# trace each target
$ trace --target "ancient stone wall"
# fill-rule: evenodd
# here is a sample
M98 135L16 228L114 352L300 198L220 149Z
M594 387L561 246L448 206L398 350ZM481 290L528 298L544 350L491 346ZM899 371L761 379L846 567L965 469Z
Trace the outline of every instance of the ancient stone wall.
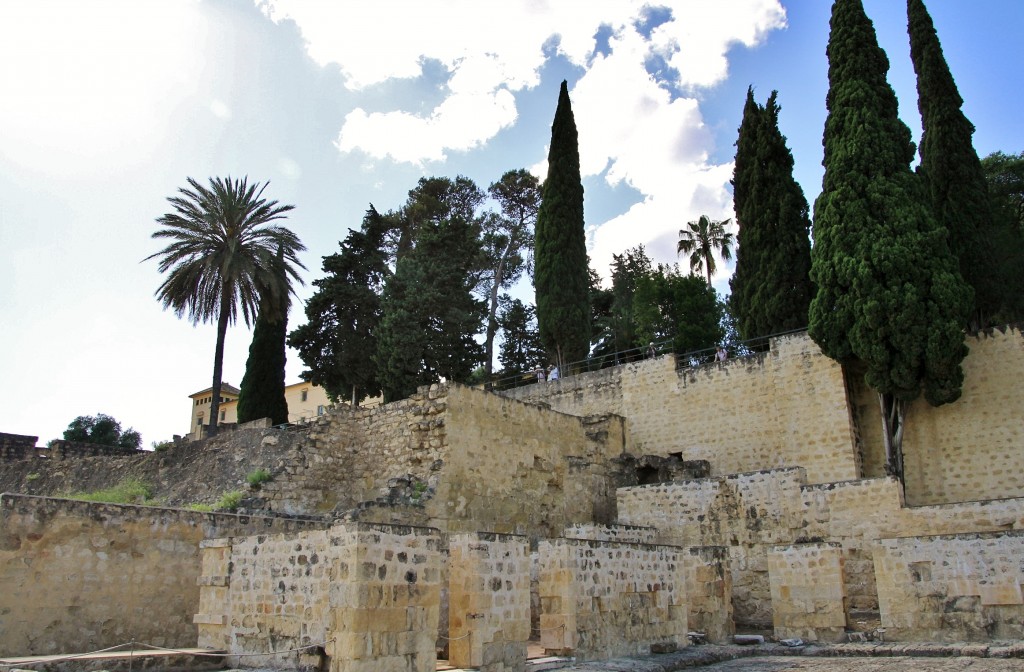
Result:
M657 543L658 530L652 527L620 525L574 524L565 528L561 536L567 538L603 541L613 541L630 543L651 544Z
M556 410L580 416L603 412L619 414L627 419L626 450L632 454L679 455L686 460L709 460L713 476L788 466L805 468L809 482L828 482L859 477L858 456L841 367L823 355L804 333L772 339L771 352L694 367L678 367L673 356L640 361L611 369L571 376L552 382L522 387L503 393L512 398L546 403Z
M730 643L735 632L732 601L732 578L729 549L721 546L690 547L683 557L688 609L688 630L703 633L708 641L719 643Z
M356 672L385 669L412 672L434 672L440 586L440 537L436 529L352 523L317 532L224 539L204 542L201 612L196 615L199 645L228 650L232 665L292 669L296 666L296 654L281 655L276 652L306 647L298 662L334 672Z
M903 444L906 479L906 500L913 505L932 504L1006 497L1024 497L1024 395L1020 395L1020 381L1024 379L1024 333L1016 327L966 338L970 351L963 363L965 377L962 396L957 402L934 408L921 397L908 408Z
M580 660L604 659L650 653L653 645L685 646L687 642L687 608L685 598L684 551L675 547L570 539L542 540L539 545L540 569L539 589L542 608L540 624L542 647L553 652L570 653Z
M34 456L38 439L36 436L19 435L0 432L0 461L9 460L19 460Z
M840 544L826 542L776 546L769 549L767 556L770 580L775 636L781 639L796 638L809 641L836 642L842 641L847 624L843 569L844 558Z
M105 504L5 494L0 499L0 654L7 656L85 652L134 641L162 647L195 647L196 629L191 620L199 605L200 541L205 538L233 534L254 534L320 526L318 522L203 513L174 509Z
M1024 581L1024 531L998 533L883 539L876 543L874 552L883 622L887 638L924 641L970 641L1019 640L1024 638L1024 597L1021 592Z
M484 672L516 672L525 669L528 642L531 632L530 575L529 543L527 537L482 533L453 535L449 540L449 664L456 668L476 668Z

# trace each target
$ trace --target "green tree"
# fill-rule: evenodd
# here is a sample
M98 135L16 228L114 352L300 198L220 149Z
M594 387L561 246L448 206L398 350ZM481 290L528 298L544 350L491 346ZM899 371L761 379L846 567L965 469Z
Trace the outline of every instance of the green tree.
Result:
M483 241L487 265L483 286L488 300L485 341L484 372L489 381L493 368L493 349L495 336L498 328L499 290L510 286L520 278L527 261L524 254L533 247L533 230L540 204L541 191L538 179L524 169L505 172L500 179L489 186L488 193L499 203L501 214L485 219Z
M221 395L224 343L228 325L235 322L240 311L246 324L251 324L259 302L260 288L273 287L276 295L290 294L292 279L301 283L296 267L305 269L296 255L305 249L296 235L287 228L273 223L283 218L293 207L262 198L267 184L248 184L246 177L239 180L228 178L210 178L209 188L188 177L189 188L179 188L179 195L167 198L174 209L155 220L163 227L152 234L152 238L169 240L167 247L145 259L159 258L159 272L168 274L155 293L165 308L172 308L179 317L187 315L192 324L216 320L217 330L214 358L210 428L216 430ZM276 257L278 249L283 256L279 262Z
M681 275L677 265L669 266L660 263L655 270L638 278L633 303L633 312L639 341L643 343L671 340L673 352L682 353L711 347L721 342L724 336L722 305L714 289L698 275Z
M949 245L959 259L959 270L964 279L974 290L974 308L969 325L975 329L983 328L1002 305L1006 282L1004 268L995 262L996 225L988 196L985 175L972 143L974 127L961 110L963 101L947 64L931 18L922 0L908 0L908 27L913 65L917 75L918 103L923 129L920 150L921 161L919 172L930 195L932 210L938 225L948 232Z
M123 431L119 422L111 416L99 412L96 416L78 416L69 424L63 435L63 439L67 441L82 442L102 445L115 446L133 449L139 449L141 445L141 435L131 427Z
M646 346L647 342L642 342L638 335L634 313L634 298L639 281L653 272L652 260L648 257L643 245L628 249L621 255L614 254L611 266L612 287L609 296L610 300L606 311L601 315L595 315L594 320L602 328L599 339L591 356L613 355ZM639 358L644 353L635 353Z
M535 282L537 314L541 339L549 357L554 359L564 375L567 363L584 359L588 354L591 334L590 317L589 267L584 230L583 193L580 170L578 136L567 88L567 82L563 80L554 119L548 157L548 174L543 186L542 199L536 223L535 242Z
M883 414L883 435L891 469L902 475L900 447L906 404L923 392L929 403L937 405L954 401L960 396L963 375L960 364L967 351L962 328L970 309L971 291L959 275L956 260L947 247L944 230L935 223L919 181L909 168L915 152L908 128L897 118L897 99L886 79L889 64L859 0L837 0L833 6L828 47L830 89L827 96L823 190L815 204L811 277L818 289L809 309L809 333L826 355L842 363L861 362L866 382L879 393Z
M717 268L714 258L714 252L718 251L726 262L731 260L733 240L733 234L726 232L724 228L731 220L716 221L710 220L706 215L701 215L699 219L687 223L687 227L679 231L680 239L677 244L677 254L690 254L689 264L691 272L698 272L706 271L708 285L711 286L711 279Z
M778 126L779 110L776 90L772 93L763 107L754 102L753 89L749 89L738 137L733 181L734 203L738 228L735 272L730 281L730 303L742 338L747 339L805 327L812 288L809 277L810 263L810 223L806 198L793 176L794 159Z
M237 403L237 423L244 423L263 418L270 418L273 425L285 424L288 420L288 406L285 394L285 379L287 316L290 305L289 295L275 293L275 288L286 287L288 283L283 279L271 286L263 286L260 291L260 304ZM279 264L283 259L283 251L279 250L277 258ZM279 272L284 273L284 269L280 267Z
M1024 151L1018 155L1008 154L998 151L985 157L981 163L987 182L995 216L1004 220L1020 231L1024 232Z
M385 402L410 396L418 386L436 382L442 377L450 381L465 382L482 358L482 349L474 337L481 329L484 316L484 303L473 296L481 271L480 222L474 211L480 201L466 179L424 178L417 189L412 190L405 212L413 212L417 218L416 233L407 250L397 258L394 274L388 281L383 292L381 321L379 326L375 359Z
M536 326L536 316L534 308L518 299L513 299L506 294L502 297L498 321L504 337L500 349L498 358L502 366L502 377L531 371L543 363L543 352Z
M381 317L381 297L385 283L390 274L385 247L385 238L395 220L379 213L371 206L364 216L360 230L351 230L345 240L339 243L340 252L323 257L322 269L326 276L313 282L317 289L305 306L307 322L290 333L288 343L297 350L307 369L302 375L304 379L324 388L333 401L350 397L353 405L381 391L375 358L377 350L377 332Z
M984 158L981 163L987 181L993 219L994 256L991 262L1003 270L1005 285L1000 309L994 319L998 324L1024 321L1024 151L1018 155L995 152Z

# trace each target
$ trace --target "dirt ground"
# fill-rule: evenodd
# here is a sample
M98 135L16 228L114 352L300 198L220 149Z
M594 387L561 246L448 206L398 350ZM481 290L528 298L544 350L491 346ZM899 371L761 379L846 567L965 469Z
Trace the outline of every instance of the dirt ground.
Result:
M938 658L885 657L873 658L852 657L848 658L789 658L772 656L738 659L715 664L699 669L717 672L909 672L1018 672L1024 671L1024 659L1003 659L968 657Z

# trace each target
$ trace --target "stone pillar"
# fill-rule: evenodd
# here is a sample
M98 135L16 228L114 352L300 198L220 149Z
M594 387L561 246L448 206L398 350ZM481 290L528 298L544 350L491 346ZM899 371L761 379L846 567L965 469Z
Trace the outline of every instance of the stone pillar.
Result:
M231 613L230 604L230 565L232 546L231 539L212 539L200 541L200 549L202 570L197 582L200 587L199 600L199 612L193 616L193 623L198 624L198 647L228 651L230 638L227 626L227 614Z
M779 638L798 638L810 641L838 642L842 639L846 625L845 594L843 567L843 554L841 544L831 542L787 545L770 547L767 556L772 602L775 635Z
M722 546L689 547L687 554L683 556L685 572L687 601L689 606L688 613L688 626L690 630L704 633L709 642L730 642L735 632L735 625L732 615L732 576L730 565L729 548Z
M477 668L484 672L518 672L525 669L527 654L526 649L530 634L530 566L529 543L526 537L486 533L452 535L449 542L449 663L456 668Z

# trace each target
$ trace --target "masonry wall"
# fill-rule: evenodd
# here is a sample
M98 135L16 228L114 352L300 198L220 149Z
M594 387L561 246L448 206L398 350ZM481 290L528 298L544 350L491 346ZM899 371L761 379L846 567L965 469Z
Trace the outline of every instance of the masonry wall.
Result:
M0 497L0 655L11 656L85 652L133 641L164 647L195 647L197 631L191 620L199 604L200 541L207 537L241 533L252 534L290 529L312 529L321 523L196 512L172 509L104 504L5 494Z
M33 456L35 454L38 437L34 436L20 435L0 432L0 460L18 460Z
M916 505L1008 497L1024 497L1024 395L1020 395L1020 381L1024 379L1024 335L1018 326L1003 331L995 330L965 339L970 351L963 363L965 377L962 396L957 402L934 408L920 398L908 408L903 445L906 477L906 496L908 503Z
M882 613L882 622L887 638L930 641L970 641L1019 640L1024 638L1024 597L1021 592L1024 581L1024 531L1000 533L882 539L875 544L875 556Z
M540 569L539 587L542 611L540 625L542 646L551 652L570 653L582 661L650 653L653 645L686 646L687 614L683 550L672 547L570 539L542 540L538 548Z
M780 639L797 638L810 641L837 642L842 640L847 624L843 571L844 558L840 544L824 542L770 547L767 555L771 589L775 636Z
M805 333L772 339L771 352L694 367L679 367L672 356L656 358L596 372L567 377L557 381L521 387L502 394L513 398L548 403L555 410L578 415L608 412L627 417L627 450L633 454L680 455L687 460L708 459L713 476L788 466L805 468L809 482L828 482L859 477L858 457L841 367L823 355Z
M440 593L440 537L436 529L356 523L311 533L251 536L204 542L201 612L196 615L199 645L226 649L234 666L294 669L297 658L293 652L281 656L278 652L307 647L298 664L326 666L333 672L355 672L384 669L411 672L434 672Z

